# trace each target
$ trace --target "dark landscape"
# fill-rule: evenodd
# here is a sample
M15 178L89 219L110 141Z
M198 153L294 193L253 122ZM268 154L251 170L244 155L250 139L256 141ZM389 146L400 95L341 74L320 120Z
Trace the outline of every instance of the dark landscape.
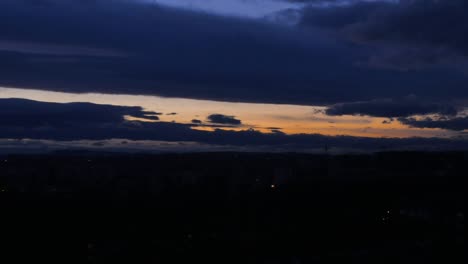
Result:
M29 254L18 254L16 258L42 257L71 259L84 257L88 244L88 263L173 263L177 262L224 263L326 263L335 262L358 263L461 263L464 258L464 186L462 178L467 174L468 154L461 152L432 153L416 152L392 152L361 155L336 155L232 153L172 154L150 155L122 155L67 152L47 155L23 155L3 156L0 165L0 203L3 225L2 238L9 247L24 249Z

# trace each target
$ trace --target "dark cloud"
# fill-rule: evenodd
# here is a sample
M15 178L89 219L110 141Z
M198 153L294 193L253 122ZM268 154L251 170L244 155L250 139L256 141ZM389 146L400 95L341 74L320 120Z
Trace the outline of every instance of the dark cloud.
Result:
M147 111L140 111L142 112L135 113L132 115L131 116L133 117L145 119L153 121L157 121L161 119L158 116L159 114L155 112Z
M393 118L390 118L387 120L382 121L382 124L392 124L394 120Z
M413 72L401 72L390 69L361 67L355 63L371 56L368 48L350 44L329 36L321 30L279 26L257 20L223 17L138 3L138 1L101 0L91 1L51 0L33 1L1 0L0 5L0 50L0 85L72 92L94 92L142 94L237 101L308 104L325 104L350 101L360 101L414 94L441 99L468 98L468 91L465 86L468 76L462 73L445 70L423 69ZM322 25L328 12L343 12L342 16L333 18L344 22L334 22L338 26L355 21L345 12L334 8L321 9L319 16ZM21 43L21 49L13 47L11 43ZM449 48L455 52L461 49ZM359 17L368 17L362 13Z
M412 118L399 118L399 121L403 123L412 127L423 128L437 128L451 130L459 131L468 130L468 117L457 117L455 118L441 118L437 119L433 118L427 118L419 120Z
M212 123L218 124L233 125L237 126L242 124L241 120L235 118L235 116L230 116L219 114L212 114L207 117L208 121Z
M445 66L459 70L462 72L467 72L468 66L468 62L466 58L449 50L442 48L433 48L417 46L394 46L390 47L385 47L377 53L370 56L368 60L363 62L358 62L358 65L386 69L390 69L402 71L408 71L427 68L437 65L441 66Z
M124 117L131 116L145 118L148 113L139 107L132 107L90 104L91 103L73 103L67 104L38 102L20 99L0 99L0 138L8 138L21 139L25 138L59 140L79 140L83 139L100 140L116 138L142 140L148 139L159 140L191 140L184 135L191 130L188 125L163 122L149 122L127 121Z
M328 29L340 35L345 36L358 43L366 43L382 49L371 58L370 65L377 66L399 68L404 70L413 69L434 65L451 65L466 70L468 65L467 61L468 51L468 2L464 0L439 1L435 0L408 0L397 3L389 3L380 1L372 2L358 2L353 5L326 9L310 8L305 11L301 23L304 26L318 27Z
M190 121L194 124L202 124L202 121L197 119L194 119Z
M439 114L442 115L457 115L457 108L451 104L446 104L426 102L415 97L409 96L398 99L384 99L368 101L336 104L330 107L325 111L327 115L364 115L376 117L404 117L414 115Z
M34 54L48 55L57 56L67 56L102 57L125 57L125 55L114 52L110 50L104 50L74 46L61 45L47 44L35 43L16 41L0 40L0 50L4 51L8 51L17 53Z
M46 103L20 99L0 99L0 118L1 126L16 127L29 127L66 126L75 124L94 125L101 125L109 123L114 123L123 122L125 116L129 116L151 120L158 120L158 116L152 116L156 113L145 111L140 107L130 107L106 105L99 105L88 103L71 103L67 104L51 103Z
M273 129L269 131L272 133L279 134L286 134L280 130L276 129Z

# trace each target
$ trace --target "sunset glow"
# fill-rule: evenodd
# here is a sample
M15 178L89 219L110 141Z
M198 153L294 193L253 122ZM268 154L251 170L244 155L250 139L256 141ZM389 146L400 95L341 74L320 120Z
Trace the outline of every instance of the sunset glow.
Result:
M458 134L454 132L444 131L440 129L429 129L411 128L395 120L389 124L382 123L388 119L365 116L329 116L323 113L326 107L320 106L312 106L245 103L239 103L162 97L89 93L87 94L77 94L35 90L31 90L8 88L0 88L0 98L23 98L37 101L62 103L85 102L99 104L129 106L140 106L146 110L160 113L160 121L191 124L194 119L201 120L202 124L193 127L193 129L211 131L215 130L205 118L211 114L216 113L234 116L243 121L241 126L224 127L223 129L239 131L240 130L253 129L270 134L274 130L289 134L321 134L334 136L341 135L368 137L448 137ZM128 117L129 120L147 121L140 118Z

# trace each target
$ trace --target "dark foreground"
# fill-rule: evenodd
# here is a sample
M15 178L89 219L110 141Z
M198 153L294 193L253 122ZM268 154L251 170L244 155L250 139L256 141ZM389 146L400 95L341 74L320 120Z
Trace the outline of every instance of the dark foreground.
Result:
M372 155L326 156L328 155L215 153L203 154L110 156L89 154L85 155L11 156L0 160L0 179L1 239L7 243L2 249L19 260L27 258L85 262L94 263L199 263L333 263L461 263L464 258L464 178L468 173L468 155L464 153L383 153Z

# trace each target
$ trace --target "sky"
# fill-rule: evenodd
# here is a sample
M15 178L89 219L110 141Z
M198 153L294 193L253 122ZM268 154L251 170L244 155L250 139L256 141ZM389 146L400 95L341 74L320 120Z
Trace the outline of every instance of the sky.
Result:
M84 149L122 151L296 151L313 152L328 149L339 151L367 151L405 149L432 150L464 150L468 148L468 17L468 2L461 0L440 1L430 0L203 0L2 0L0 7L0 153L29 151L40 152L62 149Z

